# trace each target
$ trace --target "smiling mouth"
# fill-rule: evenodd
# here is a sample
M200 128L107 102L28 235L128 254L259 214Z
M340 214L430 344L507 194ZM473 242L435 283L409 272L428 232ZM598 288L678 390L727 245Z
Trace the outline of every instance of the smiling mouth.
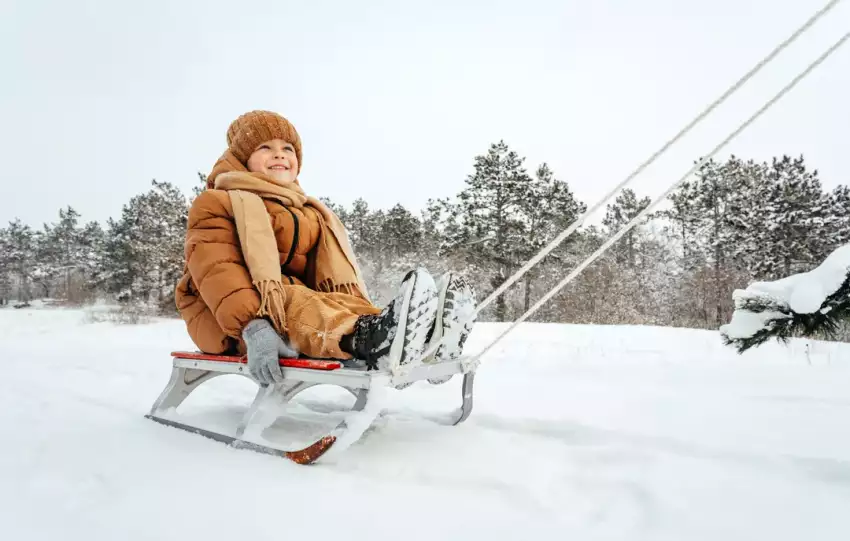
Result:
M289 170L289 167L284 166L280 165L277 165L269 167L270 170L281 170L285 171Z

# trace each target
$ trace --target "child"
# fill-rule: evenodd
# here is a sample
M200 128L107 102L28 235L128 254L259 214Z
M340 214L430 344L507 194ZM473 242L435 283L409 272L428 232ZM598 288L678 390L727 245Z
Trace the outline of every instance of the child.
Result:
M390 351L399 352L402 365L418 359L430 343L452 333L452 337L423 363L458 357L473 322L460 329L460 318L474 307L473 289L459 276L448 272L438 283L422 268L411 271L403 278L399 294L382 310L371 303L343 224L326 205L305 193L297 180L302 164L302 146L299 134L288 120L273 112L253 111L236 118L227 131L227 148L207 178L207 189L195 199L189 211L185 250L185 273L176 288L176 304L193 341L201 351L213 354L247 354L249 371L259 383L265 385L283 380L278 358L282 356L365 360L368 369L386 369Z

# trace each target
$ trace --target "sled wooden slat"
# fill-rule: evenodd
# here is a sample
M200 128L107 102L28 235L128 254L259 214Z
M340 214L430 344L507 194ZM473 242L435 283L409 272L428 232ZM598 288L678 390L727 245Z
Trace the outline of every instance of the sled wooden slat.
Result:
M299 368L328 371L335 370L342 368L342 363L336 361L296 358L281 358L279 361L280 366L292 368ZM171 356L178 359L196 360L229 363L246 364L246 358L238 356L216 355L196 352L178 351L171 352Z

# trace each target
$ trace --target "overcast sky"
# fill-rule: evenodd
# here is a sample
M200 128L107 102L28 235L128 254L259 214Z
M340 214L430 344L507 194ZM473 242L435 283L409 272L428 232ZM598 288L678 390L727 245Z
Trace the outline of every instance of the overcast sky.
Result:
M369 2L320 1L296 2L0 0L0 157L3 165L0 225L18 217L34 226L56 219L60 206L73 205L88 221L117 216L129 198L148 189L152 178L173 183L188 192L224 150L226 126L238 115L252 109L272 109L291 119L305 143L301 183L309 193L347 203L360 196L379 208L400 202L416 211L429 199L455 195L471 171L474 157L502 138L525 158L529 171L544 161L590 206L827 0L613 0ZM850 182L847 154L850 112L850 48L840 50L724 152L764 161L783 153L805 155L808 165L819 170L826 189ZM844 1L695 133L634 184L640 195L656 195L850 27L850 2Z

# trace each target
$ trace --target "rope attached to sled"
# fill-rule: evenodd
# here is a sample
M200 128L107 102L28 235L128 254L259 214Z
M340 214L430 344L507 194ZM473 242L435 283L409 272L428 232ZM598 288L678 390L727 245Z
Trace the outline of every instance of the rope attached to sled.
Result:
M628 176L534 256L475 308L469 321L488 306L578 228L588 216L592 214L641 173L713 111L746 83L757 73L843 0L831 0L730 87ZM613 244L634 227L645 215L662 201L706 162L736 137L844 43L850 36L848 32L798 75L746 121L742 124L658 198L619 231L536 303L510 326L467 362L473 364L506 335L535 312ZM431 346L423 353L423 359L434 353L446 337Z
M675 183L656 199L632 220L578 266L558 284L483 349L472 358L470 362L475 362L513 329L526 319L556 294L582 271L637 224L655 207L718 152L754 122L758 118L850 38L850 32L847 32L802 72L798 75L755 113L722 141Z

